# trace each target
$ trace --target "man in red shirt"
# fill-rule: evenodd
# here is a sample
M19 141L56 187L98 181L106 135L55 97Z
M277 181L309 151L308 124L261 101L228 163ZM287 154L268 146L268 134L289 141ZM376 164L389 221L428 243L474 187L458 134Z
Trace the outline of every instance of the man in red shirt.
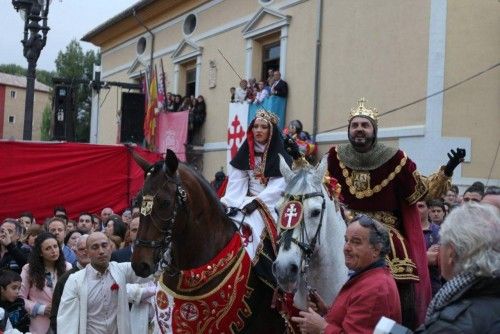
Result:
M292 317L292 321L296 322L303 333L323 333L327 334L340 333L372 333L377 323L382 316L390 318L401 324L402 319L398 290L394 279L385 262L385 257L390 250L389 235L387 231L382 225L366 215L360 215L355 218L347 228L344 247L345 265L350 271L350 278L344 285L329 310L319 295L315 294L311 298L316 301L308 311L300 311L300 317Z

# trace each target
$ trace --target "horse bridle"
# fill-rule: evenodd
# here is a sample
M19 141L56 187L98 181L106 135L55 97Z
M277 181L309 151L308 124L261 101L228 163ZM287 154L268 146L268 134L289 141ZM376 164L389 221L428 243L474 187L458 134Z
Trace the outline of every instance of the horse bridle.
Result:
M157 196L159 191L152 195L142 195L141 209L140 214L145 217L149 215L154 228L164 235L163 241L141 239L138 236L134 242L134 247L143 247L157 249L161 252L165 252L164 256L160 259L159 266L162 269L171 267L170 248L173 228L177 214L178 207L184 207L187 201L187 192L182 186L181 182L178 176L172 178L165 174L165 181L160 189L163 189L167 183L174 183L176 187L176 195L171 215L167 218L160 217L153 208L156 196Z
M322 202L321 211L319 223L315 233L313 237L309 243L306 243L302 240L298 240L295 238L291 237L290 241L296 244L301 250L304 254L304 258L302 260L302 267L301 272L304 277L304 280L308 289L308 290L312 290L308 283L307 276L307 272L309 267L309 263L316 247L319 237L323 221L323 218L326 205L324 194L321 192L314 192L301 195L293 195L285 193L283 196L287 198L287 202L290 201L297 201L303 203L304 200L315 197L322 197ZM305 226L305 221L303 216L300 222L293 229L285 230L280 231L280 239L277 243L281 242L282 234L287 233L292 233L297 228L301 228L301 236L303 240L304 234L307 238L307 232Z

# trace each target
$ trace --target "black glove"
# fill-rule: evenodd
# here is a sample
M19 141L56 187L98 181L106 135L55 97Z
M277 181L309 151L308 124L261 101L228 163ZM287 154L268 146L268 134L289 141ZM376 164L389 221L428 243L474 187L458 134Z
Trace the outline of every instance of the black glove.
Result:
M258 208L259 204L256 200L253 200L247 204L243 207L241 211L245 214L247 215L250 214Z
M453 174L454 169L462 162L463 162L466 155L466 150L462 148L457 148L456 152L452 149L448 155L447 153L449 160L447 164L444 169L444 172L446 176L451 177Z
M284 145L287 152L294 160L299 159L301 156L301 152L300 154L299 148L297 144L293 138L289 135L286 135L286 136L284 140Z

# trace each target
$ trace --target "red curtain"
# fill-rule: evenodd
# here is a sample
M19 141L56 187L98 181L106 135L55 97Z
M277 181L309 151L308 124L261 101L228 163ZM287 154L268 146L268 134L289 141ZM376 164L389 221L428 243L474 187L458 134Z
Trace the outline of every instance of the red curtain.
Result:
M2 141L0 145L0 220L8 217L17 218L22 211L31 211L39 222L51 215L55 206L64 206L70 218L75 218L82 212L99 213L105 207L110 207L117 213L121 213L131 202L143 185L144 172L135 162L129 149L122 145L97 145L77 143L42 143ZM147 160L153 162L161 159L160 155L135 147L134 149Z

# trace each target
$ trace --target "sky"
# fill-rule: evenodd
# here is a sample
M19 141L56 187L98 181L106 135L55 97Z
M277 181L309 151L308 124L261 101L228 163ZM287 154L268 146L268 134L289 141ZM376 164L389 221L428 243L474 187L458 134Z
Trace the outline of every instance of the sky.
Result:
M59 51L64 50L71 40L77 38L84 50L99 50L94 45L80 40L85 34L138 1L139 0L52 0L49 11L48 20L49 31L47 37L47 43L42 51L37 64L37 68L51 71L55 70L55 60ZM18 12L16 12L12 4L12 0L0 0L0 22L3 27L0 39L0 64L9 64L13 63L27 68L27 60L24 58L21 41L23 37L23 22Z

